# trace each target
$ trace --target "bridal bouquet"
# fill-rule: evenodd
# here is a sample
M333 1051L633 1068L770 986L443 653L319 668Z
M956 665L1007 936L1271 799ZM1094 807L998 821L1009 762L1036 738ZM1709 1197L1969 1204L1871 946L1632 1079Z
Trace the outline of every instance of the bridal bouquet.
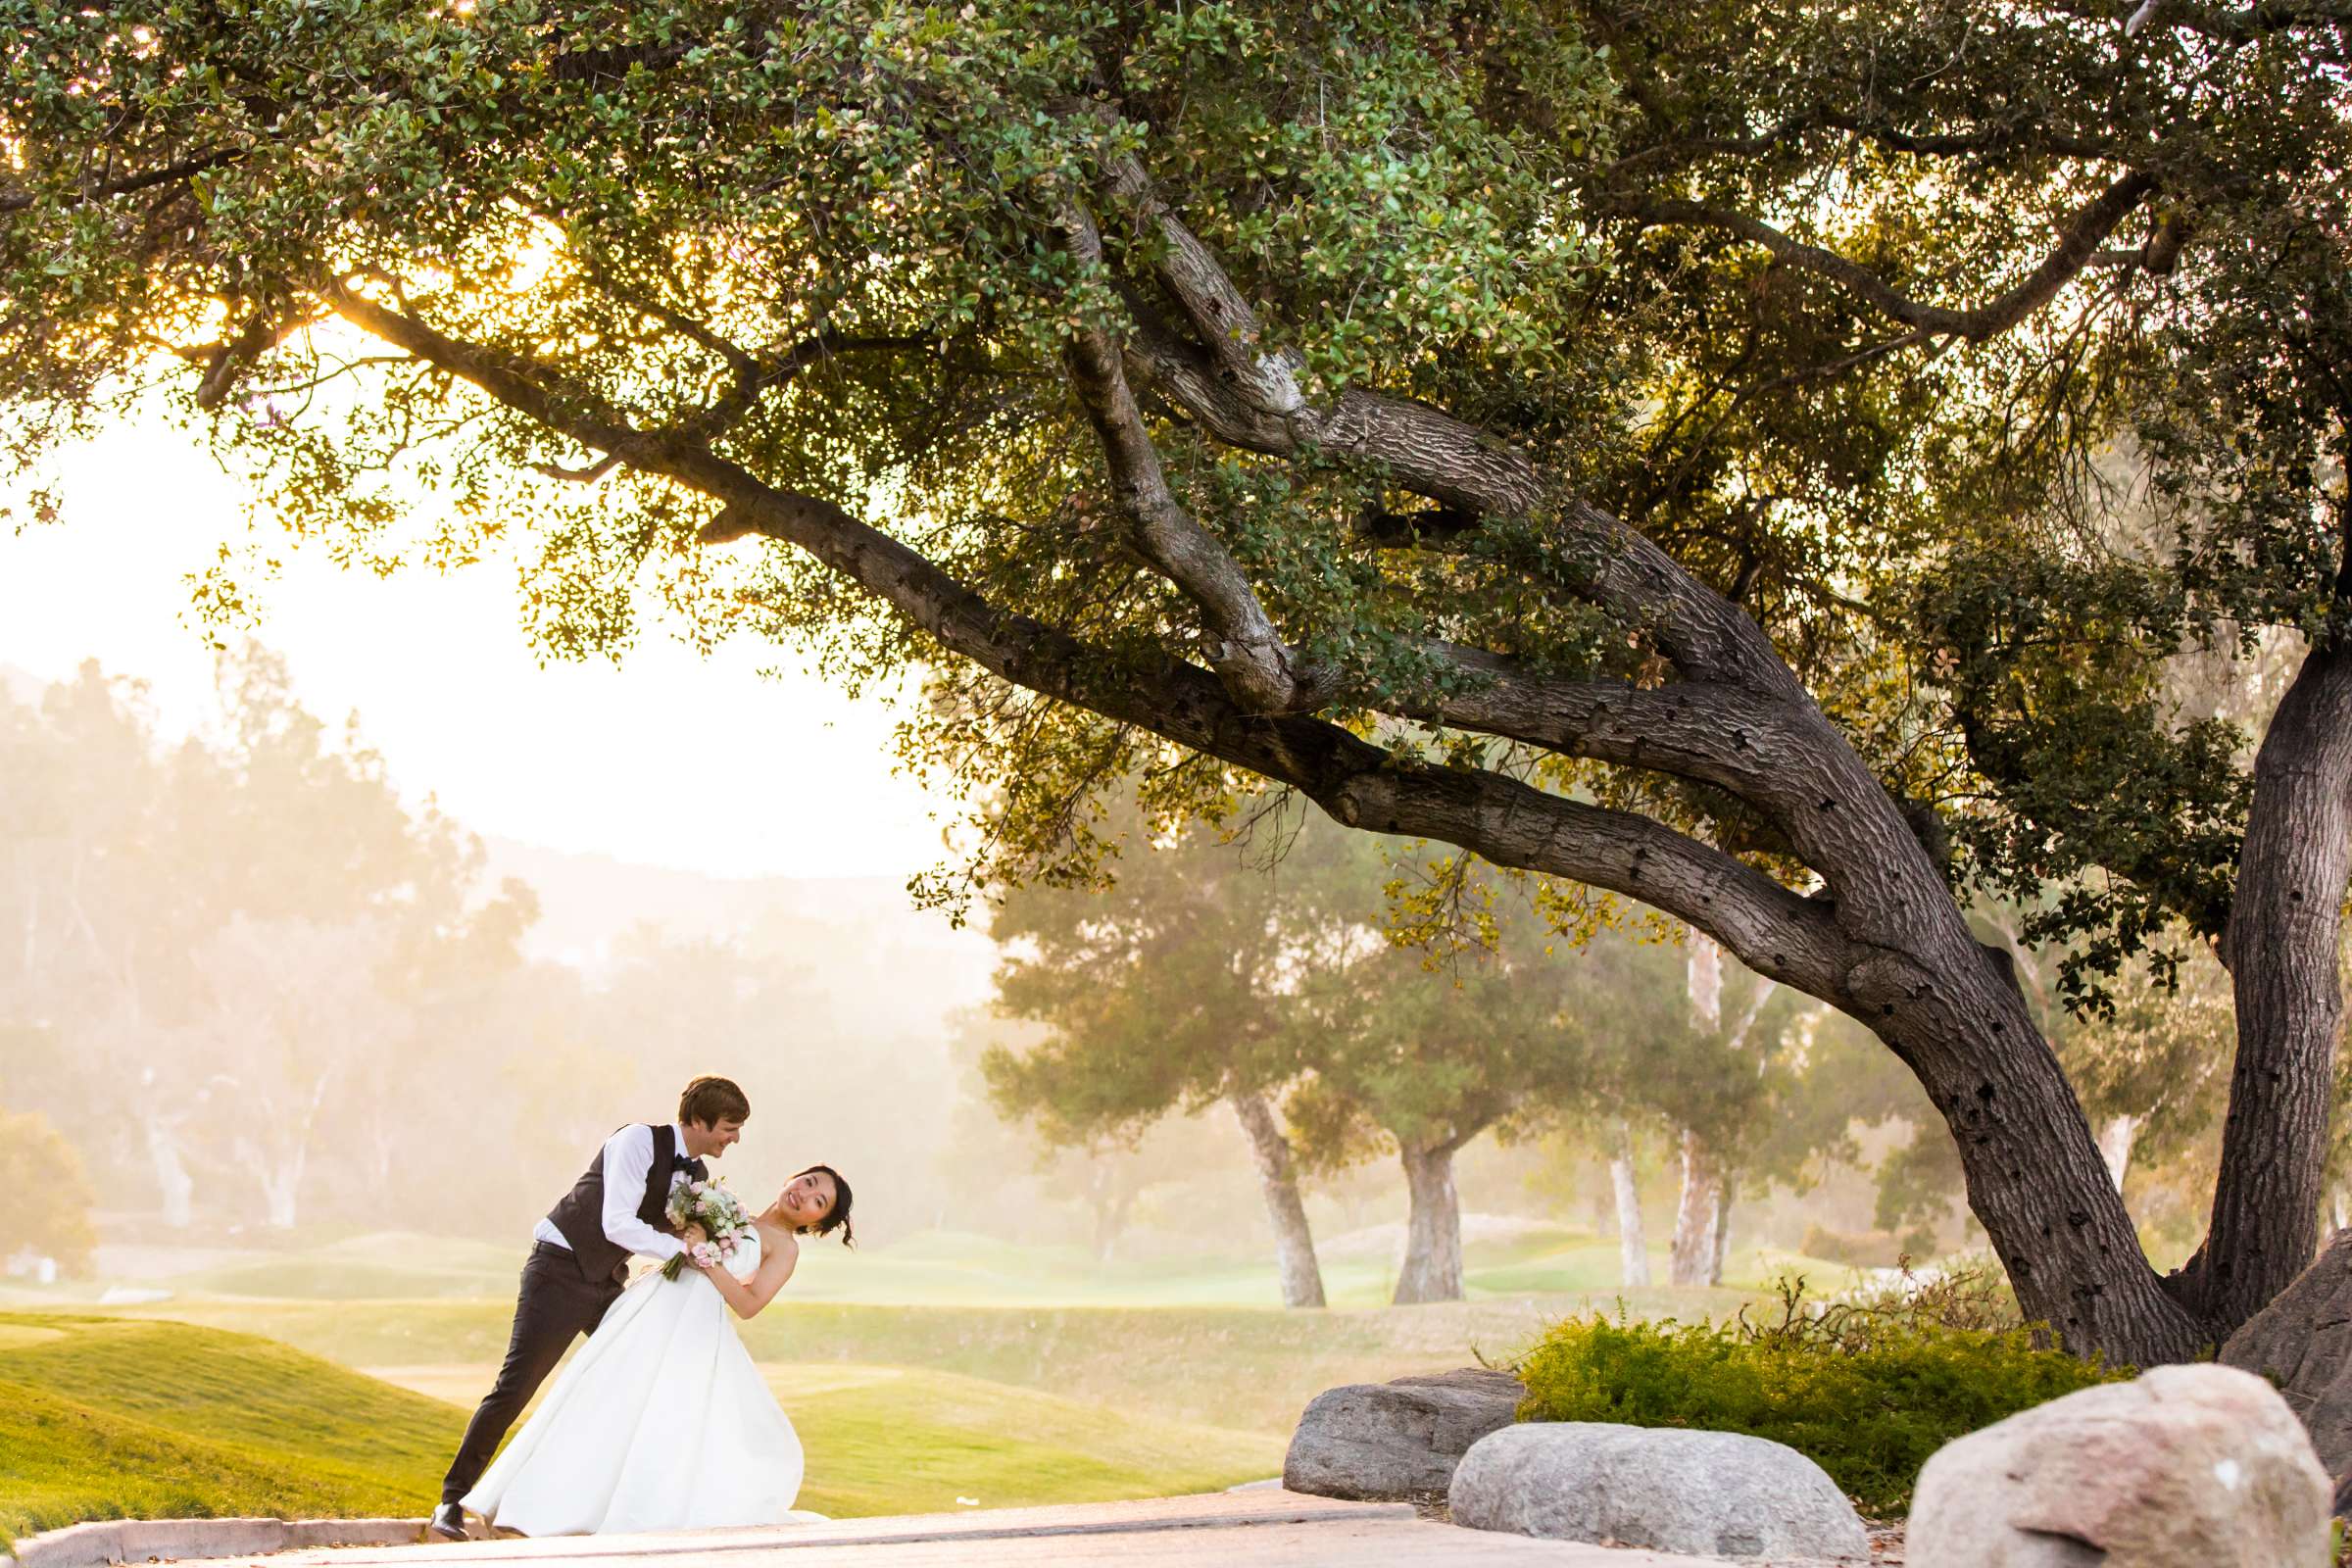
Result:
M662 1272L666 1280L679 1280L690 1257L698 1266L710 1266L734 1255L743 1238L753 1233L751 1220L734 1195L723 1184L723 1178L679 1182L670 1193L665 1215L682 1239L692 1229L700 1229L705 1240L691 1243L683 1253L666 1261Z

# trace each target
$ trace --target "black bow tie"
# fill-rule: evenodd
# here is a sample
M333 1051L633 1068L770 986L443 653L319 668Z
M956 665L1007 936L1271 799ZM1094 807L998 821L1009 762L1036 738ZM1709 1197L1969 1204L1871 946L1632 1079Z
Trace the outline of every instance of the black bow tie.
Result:
M697 1180L708 1180L708 1167L702 1158L673 1153L670 1170L688 1172Z

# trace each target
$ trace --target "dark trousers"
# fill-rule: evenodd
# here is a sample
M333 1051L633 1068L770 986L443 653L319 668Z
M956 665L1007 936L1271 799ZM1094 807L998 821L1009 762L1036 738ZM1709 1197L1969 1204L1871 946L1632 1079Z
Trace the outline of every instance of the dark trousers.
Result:
M510 1343L494 1388L481 1401L471 1419L443 1484L442 1501L460 1500L480 1478L505 1435L576 1337L593 1332L623 1287L617 1280L588 1280L572 1251L541 1242L535 1245L523 1268Z

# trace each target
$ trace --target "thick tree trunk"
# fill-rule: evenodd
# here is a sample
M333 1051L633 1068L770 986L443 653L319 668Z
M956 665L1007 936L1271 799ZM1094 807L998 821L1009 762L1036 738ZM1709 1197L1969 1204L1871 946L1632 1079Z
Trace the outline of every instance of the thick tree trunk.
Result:
M1942 933L1931 932L1923 954L1888 955L1858 966L1857 1002L1862 1015L1877 1014L1879 1035L1911 1067L1957 1140L1970 1203L2010 1279L2027 1320L2046 1325L2070 1350L2137 1365L2192 1359L2214 1336L2169 1291L2150 1267L2073 1090L2014 986L1982 949L1969 963L1933 960Z
M1401 1148L1400 1155L1407 1181L1409 1200L1406 1251L1393 1299L1395 1305L1462 1299L1463 1272L1459 1207L1451 1164L1457 1145L1448 1144L1430 1149Z
M1669 1262L1669 1284L1680 1287L1708 1285L1716 1257L1719 1179L1714 1154L1700 1136L1686 1128L1681 1137L1682 1177L1680 1199Z
M2339 955L2342 905L2352 869L2352 639L2311 652L2272 718L2254 765L2254 791L2223 953L2233 981L2237 1040L2219 1173L2207 1240L2175 1282L2180 1298L2221 1336L2235 1329L2303 1272L2315 1255L2336 1047L2342 1011Z
M1311 1234L1298 1185L1292 1149L1262 1095L1237 1090L1227 1097L1250 1143L1275 1242L1284 1304L1292 1308L1322 1308L1327 1303Z
M1636 1176L1635 1153L1629 1122L1621 1119L1615 1123L1609 1162L1621 1253L1621 1284L1628 1289L1648 1289L1652 1283L1644 1228Z
M2120 1194L2123 1190L2139 1130L2146 1118L2126 1113L2120 1113L2109 1118L2098 1134L2098 1146L2115 1187Z

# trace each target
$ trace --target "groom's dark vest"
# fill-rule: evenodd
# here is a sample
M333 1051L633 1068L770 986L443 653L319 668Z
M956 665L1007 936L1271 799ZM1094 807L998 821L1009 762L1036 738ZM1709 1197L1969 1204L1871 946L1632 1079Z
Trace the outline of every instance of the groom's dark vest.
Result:
M587 1279L625 1282L630 1251L610 1240L603 1229L604 1194L603 1151L601 1147L590 1166L548 1216L568 1243ZM654 1155L637 1214L645 1223L665 1234L673 1233L666 1214L676 1138L671 1124L652 1124Z

